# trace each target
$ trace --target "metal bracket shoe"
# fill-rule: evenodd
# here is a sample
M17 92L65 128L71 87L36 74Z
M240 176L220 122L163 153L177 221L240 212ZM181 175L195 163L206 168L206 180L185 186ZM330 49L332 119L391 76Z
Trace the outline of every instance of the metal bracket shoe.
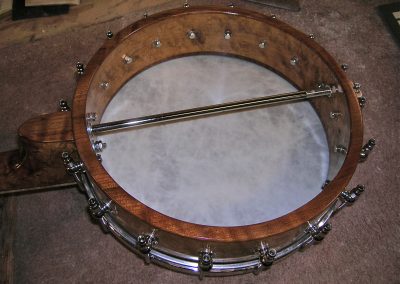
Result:
M211 250L209 246L208 245L205 249L200 252L198 260L199 276L200 279L203 279L204 273L211 270L213 266L213 260L214 254Z
M266 245L264 242L261 242L258 250L260 263L268 267L272 265L274 261L277 254L277 251L274 249L269 247L267 243Z
M102 204L94 198L90 198L88 201L89 206L88 208L91 216L97 219L99 219L103 217L105 213L110 212L111 212L111 201L105 202L107 203Z
M349 191L345 191L341 192L340 197L343 200L348 204L353 204L358 198L365 190L365 186L363 185L357 185L357 186Z
M61 112L71 111L71 109L68 104L67 101L66 101L62 99L59 102L59 107Z
M75 162L68 152L62 152L62 158L65 166L68 173L72 174L83 173L85 172L84 165L82 162Z
M362 162L366 161L367 160L369 155L375 147L376 143L375 139L371 138L372 139L369 139L367 143L363 146L361 151L360 153L360 157L359 161Z
M309 233L313 238L313 240L318 242L322 241L332 228L331 224L330 223L326 223L323 225L319 227L317 224L313 224L309 223L309 225L305 232Z
M137 248L141 253L145 254L149 254L153 247L154 246L158 244L158 240L155 234L156 230L154 230L150 233L152 234L142 234L137 237Z

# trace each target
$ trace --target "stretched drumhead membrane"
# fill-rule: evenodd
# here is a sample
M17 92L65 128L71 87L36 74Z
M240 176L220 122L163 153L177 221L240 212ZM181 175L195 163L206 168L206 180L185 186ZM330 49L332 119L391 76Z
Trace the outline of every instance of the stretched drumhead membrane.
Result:
M217 226L238 226L264 222L286 214L302 206L321 192L321 187L327 178L329 152L325 132L318 116L309 102L298 102L291 104L282 104L270 107L178 122L128 131L121 131L99 136L102 141L107 143L107 147L102 153L102 165L117 183L132 196L153 209L170 217L197 224ZM101 123L118 120L263 96L296 91L290 83L268 69L250 62L230 57L214 56L191 56L165 62L150 68L131 79L112 100L102 117Z

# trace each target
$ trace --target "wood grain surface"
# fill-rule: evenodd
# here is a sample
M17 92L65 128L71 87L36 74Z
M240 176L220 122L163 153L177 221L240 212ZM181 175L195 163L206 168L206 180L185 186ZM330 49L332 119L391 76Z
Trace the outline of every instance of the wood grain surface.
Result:
M280 21L257 13L234 8L195 7L184 9L178 9L161 13L136 22L123 30L101 47L88 64L85 74L79 80L73 104L73 124L75 140L79 154L93 178L109 198L116 202L119 206L152 227L177 236L209 242L242 242L267 239L275 243L274 239L279 239L287 232L291 232L299 228L320 214L333 202L348 183L357 166L362 142L362 123L360 109L350 81L331 56L313 40ZM119 88L132 76L159 62L185 55L215 53L241 57L252 60L279 72L301 89L311 89L317 82L338 83L343 89L345 97L339 98L339 104L348 105L348 122L350 131L338 138L346 142L344 137L349 137L349 147L345 162L336 176L322 193L305 205L291 213L271 221L249 226L235 227L210 227L183 222L158 213L127 194L107 173L97 160L90 144L90 138L87 133L85 116L87 112L96 112L100 118L106 105ZM127 66L123 64L122 57L125 53L135 58L134 63ZM186 38L186 34L189 29L194 29L198 36L193 42ZM269 45L266 53L258 47L259 41L265 39ZM111 87L103 92L99 86L102 81L109 81ZM232 30L232 39L226 40L223 36L226 29ZM299 64L293 67L289 60L296 55L299 59ZM158 38L162 44L162 48L155 48L152 44ZM319 110L326 109L320 104L314 104Z

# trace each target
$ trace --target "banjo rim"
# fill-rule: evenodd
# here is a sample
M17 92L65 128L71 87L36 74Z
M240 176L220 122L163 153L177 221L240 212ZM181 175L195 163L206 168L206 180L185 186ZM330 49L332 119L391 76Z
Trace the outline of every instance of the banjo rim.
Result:
M229 242L258 240L280 235L288 231L294 230L315 218L331 205L349 182L357 166L362 145L363 129L361 112L356 95L352 86L352 82L348 80L344 72L328 52L313 40L303 33L280 21L260 13L239 8L204 6L181 8L162 12L136 22L123 29L110 40L106 40L104 44L95 54L88 63L84 74L80 76L73 101L72 116L73 129L76 147L80 157L85 166L88 173L96 173L93 179L102 191L114 202L131 214L155 228L184 237L217 242ZM336 77L346 97L350 118L350 136L349 145L346 157L335 178L314 198L296 210L272 220L256 224L231 227L221 227L195 224L172 218L156 211L137 200L122 189L112 178L101 165L91 145L90 137L87 131L86 108L87 97L93 77L107 56L125 39L147 26L153 25L167 18L193 14L209 14L214 13L249 18L277 28L295 38L314 51L329 67Z

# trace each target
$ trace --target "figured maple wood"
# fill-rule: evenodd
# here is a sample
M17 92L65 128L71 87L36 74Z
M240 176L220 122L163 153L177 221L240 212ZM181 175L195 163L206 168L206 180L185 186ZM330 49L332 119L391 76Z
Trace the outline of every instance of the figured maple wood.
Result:
M191 247L191 243L202 242L221 244L230 249L233 243L247 247L253 245L255 241L262 240L277 244L284 239L291 240L297 232L302 230L307 222L317 217L333 202L348 183L356 168L362 143L362 120L359 106L350 82L333 58L312 39L280 21L261 14L234 8L194 7L168 11L141 20L125 28L112 39L106 41L87 65L86 73L79 80L73 103L73 119L74 136L79 155L96 183L102 190L105 197L114 201L121 209L120 222L133 231L157 228L170 245ZM325 126L330 147L339 144L348 145L348 152L342 165L334 178L318 196L300 208L286 215L270 221L247 226L233 227L214 227L194 224L174 219L153 210L126 193L108 174L98 161L90 143L90 138L86 130L85 113L95 111L100 119L108 103L122 86L129 79L149 67L169 59L195 54L222 54L243 58L268 67L281 74L300 89L313 89L319 81L342 86L344 95L331 98L319 98L313 100L313 105ZM343 111L343 119L334 123L329 118L329 111ZM190 30L195 30L198 37L194 40L189 40L185 34ZM124 64L122 58L125 54L134 58L133 64ZM232 39L226 40L223 36L226 29L232 30ZM159 39L163 45L160 49L151 45L155 39ZM296 55L300 62L294 66L290 64L290 59ZM333 155L339 155L332 150L331 157L333 164L341 165ZM267 49L259 49L258 44L265 39L267 44ZM110 87L105 90L99 86L104 81L110 82ZM182 245L182 237L186 243Z
M0 153L0 194L15 193L37 190L70 185L74 184L72 177L67 174L61 158L61 152L66 151L71 152L75 151L75 146L72 133L71 112L57 112L50 114L42 115L29 120L20 126L18 133L19 137L19 149L12 151Z

